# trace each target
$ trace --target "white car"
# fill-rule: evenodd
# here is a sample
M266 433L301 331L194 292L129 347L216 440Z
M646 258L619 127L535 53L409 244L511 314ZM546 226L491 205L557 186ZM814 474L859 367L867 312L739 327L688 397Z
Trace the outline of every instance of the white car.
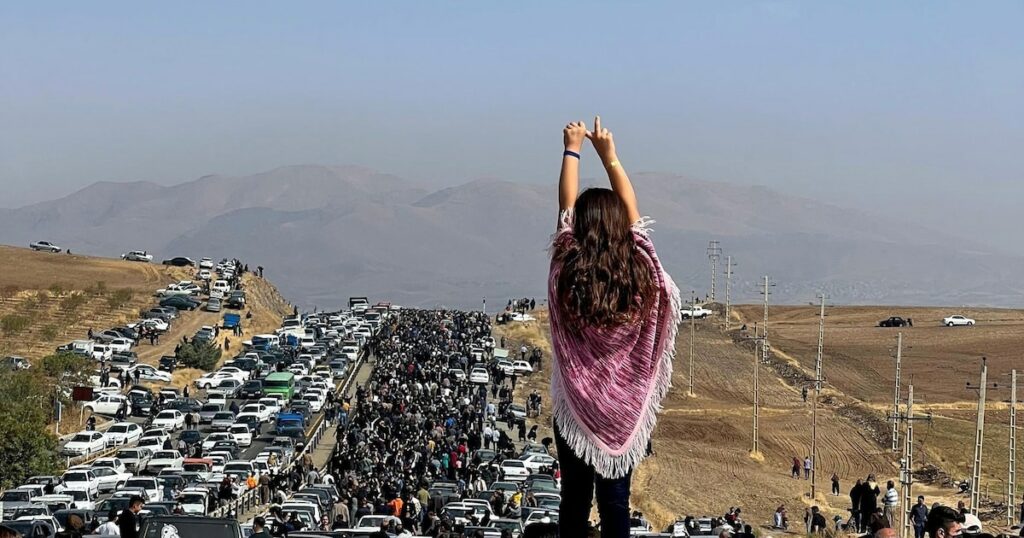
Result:
M131 251L124 255L124 259L128 261L149 262L153 261L153 256L149 254L145 251L139 250Z
M130 422L122 422L112 425L106 432L106 446L110 447L115 446L122 446L137 443L141 437L143 432L142 428L137 424Z
M186 515L205 516L208 508L210 494L206 489L198 488L185 488L179 495L177 499Z
M234 438L230 432L212 432L202 441L202 448L204 453L212 449L215 444L220 441L224 441L233 440Z
M217 280L211 285L210 292L210 297L216 297L221 298L229 292L231 288L229 283L225 280Z
M456 368L450 368L448 371L448 375L458 381L463 381L467 378L466 374L462 369Z
M529 470L532 473L540 473L544 467L551 467L557 459L549 455L536 453L532 453L528 455L520 458L520 459Z
M99 482L98 488L99 492L110 492L121 488L127 480L133 476L130 472L119 472L115 469L111 467L92 467L91 471L97 478Z
M151 449L140 447L120 449L116 454L116 458L124 464L126 470L133 472L144 468L153 454Z
M272 418L279 414L281 410L281 406L280 401L276 398L266 397L268 398L262 398L258 400L259 404L264 406L267 408L268 412Z
M225 366L220 369L219 372L231 374L237 379L243 382L247 381L251 377L251 372L246 370L231 366Z
M112 415L116 414L121 406L125 405L130 414L131 408L131 404L125 396L114 394L104 394L83 406L83 411L95 414Z
M481 384L485 384L489 383L489 375L486 369L481 367L476 367L471 370L469 377L471 383Z
M39 241L30 244L30 248L33 250L38 251L54 252L58 253L62 251L62 248L48 241Z
M254 413L260 417L263 422L270 422L272 414L269 408L261 403L251 403L243 406L240 410L241 413Z
M33 504L46 505L64 503L68 505L74 504L77 510L95 510L95 497L87 490L82 490L55 488L54 490L61 489L61 492L50 495L44 495L33 498Z
M173 431L183 428L185 420L183 412L176 410L163 410L153 419L152 424L153 427L162 428Z
M499 467L503 480L510 481L523 481L531 474L530 470L522 460L508 459L503 461L502 461Z
M205 257L200 260L198 264L200 268L208 269L212 269L214 267L214 263L209 257Z
M958 326L972 326L975 324L975 320L961 315L953 315L943 319L943 324L949 327Z
M92 471L91 469L85 468L67 470L61 477L63 489L77 489L89 491L94 495L99 494L100 481Z
M387 515L367 515L360 518L353 530L364 532L373 532L380 531L382 524L394 522L397 525L401 524L401 520L395 516Z
M222 380L229 379L234 379L244 383L244 380L238 376L232 373L221 371L210 372L198 378L195 382L195 386L200 389L208 389L218 385Z
M228 432L241 448L250 447L252 443L252 433L247 424L234 424L229 428Z
M196 276L201 280L207 281L212 278L212 274L210 270L205 268L199 270Z
M159 318L148 318L137 322L128 324L127 327L134 329L137 328L141 328L153 330L160 332L165 332L170 329L170 325L166 320Z
M150 477L136 476L126 481L124 488L137 488L143 490L151 500L157 500L161 499L161 489L158 480L154 477Z
M320 394L312 392L307 392L299 399L309 402L310 410L314 413L319 413L322 409L325 402L323 398Z
M681 309L681 319L704 319L714 314L712 310L707 309L702 306L694 306Z
M178 284L171 284L166 287L159 289L155 292L158 297L167 297L179 295L184 296L189 296L193 294L193 292L190 288L186 288Z
M134 345L133 341L126 338L114 338L108 342L108 347L115 353L129 353Z
M181 469L184 459L178 450L157 450L147 465L146 472L154 475L158 474L161 470L170 468Z
M62 455L69 456L81 456L88 455L102 451L106 448L106 442L104 433L96 431L82 431L77 434L70 440L65 445L61 452Z
M171 382L172 378L171 373L157 369L150 365L146 364L137 364L127 370L134 377L135 373L138 372L140 380L155 381L167 383Z

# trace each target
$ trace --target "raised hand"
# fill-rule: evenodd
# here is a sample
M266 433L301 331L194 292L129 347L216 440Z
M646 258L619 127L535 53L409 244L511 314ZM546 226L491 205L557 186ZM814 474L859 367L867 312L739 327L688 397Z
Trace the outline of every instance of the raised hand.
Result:
M568 123L563 131L563 137L565 149L574 152L579 153L586 137L587 131L585 124L581 121Z
M595 118L593 131L588 131L585 136L590 139L599 157L605 165L616 160L616 152L612 134L608 129L601 126L600 116L596 116Z

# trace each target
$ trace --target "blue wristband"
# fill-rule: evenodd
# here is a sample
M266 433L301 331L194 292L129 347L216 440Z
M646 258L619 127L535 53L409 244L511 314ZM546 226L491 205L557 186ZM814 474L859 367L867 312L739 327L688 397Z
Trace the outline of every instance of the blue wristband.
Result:
M579 160L581 158L580 154L569 150L565 150L563 154L564 157L569 156L574 157Z

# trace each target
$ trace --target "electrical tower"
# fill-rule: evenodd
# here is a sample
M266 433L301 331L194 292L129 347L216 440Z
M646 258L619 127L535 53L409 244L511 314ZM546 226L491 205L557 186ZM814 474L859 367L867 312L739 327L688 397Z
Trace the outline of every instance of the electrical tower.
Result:
M696 299L695 292L691 290L690 315L690 328L691 326L689 345L689 355L688 396L691 397L695 396L694 389L694 351L695 329L695 323Z
M762 327L762 335L764 339L764 345L762 345L762 360L766 363L768 362L770 345L768 339L768 324L769 298L771 294L770 288L775 286L775 283L770 282L769 275L764 275L764 287L761 292L764 297L764 307Z
M825 308L826 295L823 292L820 296L820 307L818 341L815 368L815 382L812 411L811 467L811 495L812 503L816 496L817 440L817 419L818 403L822 386L822 363L824 332Z
M971 483L970 510L972 514L977 515L980 502L981 491L980 484L982 461L985 418L985 403L988 386L987 379L987 359L983 356L982 361L980 381L978 388L978 400L977 415L976 438ZM969 381L966 388L973 389ZM991 388L997 388L996 384Z
M727 260L725 273L726 279L726 291L725 314L725 330L729 332L731 319L731 280L733 273L732 255L726 257Z
M752 421L752 447L751 454L756 456L760 453L759 448L759 373L761 357L761 351L758 347L758 343L763 347L765 344L764 338L758 336L758 328L756 322L754 325L754 335L752 339L754 341L753 380L753 398Z
M896 452L898 448L899 429L898 424L900 398L901 370L902 344L902 333L897 333L897 346L895 358L895 376L893 408L892 414L894 418L892 430L892 451Z
M716 283L717 263L721 255L722 251L717 240L710 240L707 249L707 254L711 264L711 278L710 301L714 303L716 296Z
M907 385L906 405L906 414L890 416L894 423L906 422L906 431L903 437L903 456L899 461L900 498L903 505L900 511L900 538L906 538L910 528L910 509L913 505L913 422L917 420L926 420L931 422L933 415L913 416L913 384Z
M1015 433L1016 427L1016 399L1017 377L1016 368L1011 371L1011 391L1009 411L1009 454L1007 488L1007 525L1011 526L1015 524L1015 507L1014 505L1016 497L1015 479L1016 469L1016 438Z

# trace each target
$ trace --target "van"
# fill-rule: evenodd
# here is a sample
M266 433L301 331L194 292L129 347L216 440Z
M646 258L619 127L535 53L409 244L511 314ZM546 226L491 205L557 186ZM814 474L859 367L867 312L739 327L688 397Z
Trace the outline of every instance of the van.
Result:
M210 289L210 298L223 298L230 290L230 284L225 280L216 280L213 284Z

